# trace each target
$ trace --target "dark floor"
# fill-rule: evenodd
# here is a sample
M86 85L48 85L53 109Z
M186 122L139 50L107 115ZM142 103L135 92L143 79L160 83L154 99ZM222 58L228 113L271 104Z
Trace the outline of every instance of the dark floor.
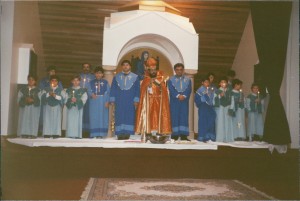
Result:
M299 200L299 165L298 150L289 150L287 154L281 155L276 153L271 154L267 149L244 149L225 147L219 147L218 151L210 150L169 150L147 149L115 149L93 148L52 148L46 147L32 148L9 143L4 137L1 141L1 177L2 199L9 200L14 200L18 199L27 200L48 200L52 199L59 200L78 200L90 177L139 178L207 178L230 179L237 179L266 193L276 198L286 200L290 199Z

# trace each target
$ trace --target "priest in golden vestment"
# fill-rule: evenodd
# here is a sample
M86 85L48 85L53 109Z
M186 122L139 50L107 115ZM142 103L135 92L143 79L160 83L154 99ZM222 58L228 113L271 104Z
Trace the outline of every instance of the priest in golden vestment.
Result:
M146 135L151 133L154 134L168 135L172 133L170 112L169 99L165 78L162 73L162 72L157 70L157 61L153 58L149 58L146 63L147 71L145 74L144 80L142 81L140 89L140 102L137 110L136 117L135 132L139 134Z

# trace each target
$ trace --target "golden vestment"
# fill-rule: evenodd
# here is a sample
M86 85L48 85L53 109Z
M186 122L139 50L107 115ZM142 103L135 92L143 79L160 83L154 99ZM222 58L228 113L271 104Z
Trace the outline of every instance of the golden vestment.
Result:
M150 78L149 75L145 75L144 79L141 84L140 90L141 90L140 96L140 100L137 111L136 115L135 132L139 134L148 134L152 132L150 131L160 134L172 134L170 113L169 98L166 83L163 76L161 71L157 71L157 78Z

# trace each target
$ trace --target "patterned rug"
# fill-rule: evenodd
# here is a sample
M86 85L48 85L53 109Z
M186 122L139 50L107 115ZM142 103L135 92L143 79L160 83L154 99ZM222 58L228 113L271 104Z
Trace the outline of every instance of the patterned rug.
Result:
M143 179L97 178L91 178L84 192L82 193L81 200L274 200L275 198L269 196L236 180L223 180L201 179Z

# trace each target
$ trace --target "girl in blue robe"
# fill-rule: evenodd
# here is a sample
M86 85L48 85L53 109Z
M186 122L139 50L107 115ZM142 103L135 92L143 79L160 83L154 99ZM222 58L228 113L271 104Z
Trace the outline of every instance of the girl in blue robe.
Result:
M226 77L224 77L220 79L220 88L216 90L215 91L214 105L216 113L216 141L219 142L233 142L234 140L232 125L232 116L228 113L230 113L229 109L230 109L232 102L231 90L227 88L227 86L228 82Z
M89 100L89 109L90 131L90 138L103 138L107 136L109 123L109 103L110 87L107 81L108 80L103 79L104 73L104 71L102 67L96 67L94 70L95 78L97 78L89 82L88 92Z
M43 136L45 137L49 137L51 136L55 138L61 136L61 132L62 112L62 108L64 104L65 92L62 88L58 86L59 80L59 78L55 75L54 75L50 77L50 79L51 87L46 87L43 92L42 98L43 110Z
M36 138L38 133L38 129L41 104L40 105L41 93L40 88L36 87L36 81L37 81L36 77L32 75L28 75L27 79L28 83L28 85L24 87L18 92L19 114L18 130L17 135L23 137Z
M245 116L244 99L244 95L243 95L241 87L242 87L242 81L238 79L234 79L232 82L233 89L232 90L231 94L232 98L232 102L229 114L233 115L232 116L232 126L234 138L236 140L244 140L246 139L245 122Z
M200 141L206 142L207 141L215 141L216 139L215 126L216 113L213 107L213 103L214 93L213 88L208 86L210 86L209 77L202 79L202 86L196 91L195 96L195 103L198 108L198 136L197 140Z
M87 100L87 96L86 89L80 87L80 75L75 75L72 80L72 84L73 86L67 89L66 94L65 102L67 109L67 120L66 137L75 138L82 138L82 127L83 107Z
M264 126L263 115L263 106L264 102L259 93L259 87L256 83L252 84L251 89L252 93L247 96L246 103L246 107L248 115L247 134L249 138L250 142L252 139L256 134L260 141L263 135Z

